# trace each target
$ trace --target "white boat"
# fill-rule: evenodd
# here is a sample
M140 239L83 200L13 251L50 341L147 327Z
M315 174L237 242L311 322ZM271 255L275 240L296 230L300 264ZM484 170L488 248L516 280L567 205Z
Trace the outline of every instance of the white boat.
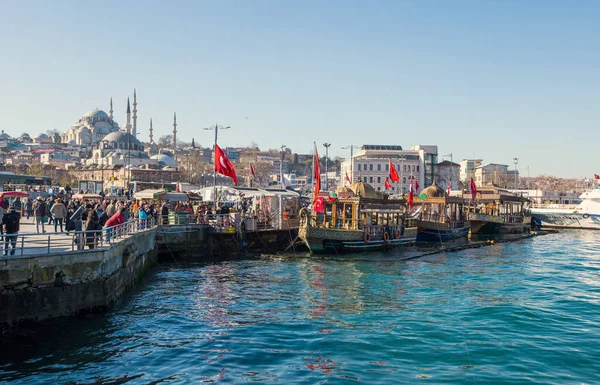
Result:
M535 224L547 228L560 228L581 229L600 230L600 184L597 184L594 189L583 193L580 197L581 201L576 204L567 205L563 204L553 204L531 205L531 213Z

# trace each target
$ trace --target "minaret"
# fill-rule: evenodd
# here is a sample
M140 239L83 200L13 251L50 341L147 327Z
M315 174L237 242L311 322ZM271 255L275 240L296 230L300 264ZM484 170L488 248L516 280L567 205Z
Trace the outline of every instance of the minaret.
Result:
M131 116L130 101L128 97L127 101L126 120L125 128L127 133L131 134Z
M175 152L177 148L177 140L176 136L177 132L176 113L174 113L173 130L173 148Z
M137 123L136 125L137 119L137 106L136 95L136 91L134 88L133 103L133 120L132 133L133 137L136 137L137 133Z
M109 117L112 121L113 117L113 103L112 98L111 96L110 101L109 113Z
M150 120L149 137L149 143L152 144L153 142L153 132L152 117Z

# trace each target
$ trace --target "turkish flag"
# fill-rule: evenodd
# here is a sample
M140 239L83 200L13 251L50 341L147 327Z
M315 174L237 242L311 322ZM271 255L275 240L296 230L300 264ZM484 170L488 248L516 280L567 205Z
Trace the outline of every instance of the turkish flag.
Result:
M252 164L250 164L250 171L253 177L256 177L254 168Z
M216 172L229 177L233 179L234 185L238 185L237 177L234 166L225 155L221 148L215 143L215 172Z
M324 197L317 197L314 202L314 211L317 212L324 212Z
M384 187L385 185L385 189L391 189L392 187L392 186L389 182L388 178L386 178L385 180Z
M399 176L394 166L391 161L390 159L389 162L389 178L394 182L399 182L400 180Z
M418 179L417 181L416 176L414 180L415 184L415 192L418 192L419 188Z
M346 174L346 179L350 184L351 182L351 181L349 177L347 171Z
M448 183L447 190L447 195L450 195L451 193L451 188L450 183Z
M409 191L408 198L407 202L410 207L413 203L413 184L411 183L409 187Z
M474 182L473 178L471 178L470 183L470 188L472 197L472 201L474 201L477 193L477 189Z

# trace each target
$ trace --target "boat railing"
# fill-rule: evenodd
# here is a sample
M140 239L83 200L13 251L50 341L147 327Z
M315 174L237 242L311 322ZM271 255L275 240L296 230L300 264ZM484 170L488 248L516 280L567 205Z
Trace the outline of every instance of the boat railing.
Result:
M543 204L533 204L529 205L530 209L557 209L576 210L578 206L579 205L573 204L567 204L549 203L545 203Z

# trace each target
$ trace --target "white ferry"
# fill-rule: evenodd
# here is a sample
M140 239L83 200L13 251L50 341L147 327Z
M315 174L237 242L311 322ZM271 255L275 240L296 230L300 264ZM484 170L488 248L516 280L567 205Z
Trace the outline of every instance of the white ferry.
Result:
M548 228L563 228L600 230L600 184L597 184L594 189L583 193L580 197L581 202L572 205L558 204L531 205L531 212L533 220L536 225Z

